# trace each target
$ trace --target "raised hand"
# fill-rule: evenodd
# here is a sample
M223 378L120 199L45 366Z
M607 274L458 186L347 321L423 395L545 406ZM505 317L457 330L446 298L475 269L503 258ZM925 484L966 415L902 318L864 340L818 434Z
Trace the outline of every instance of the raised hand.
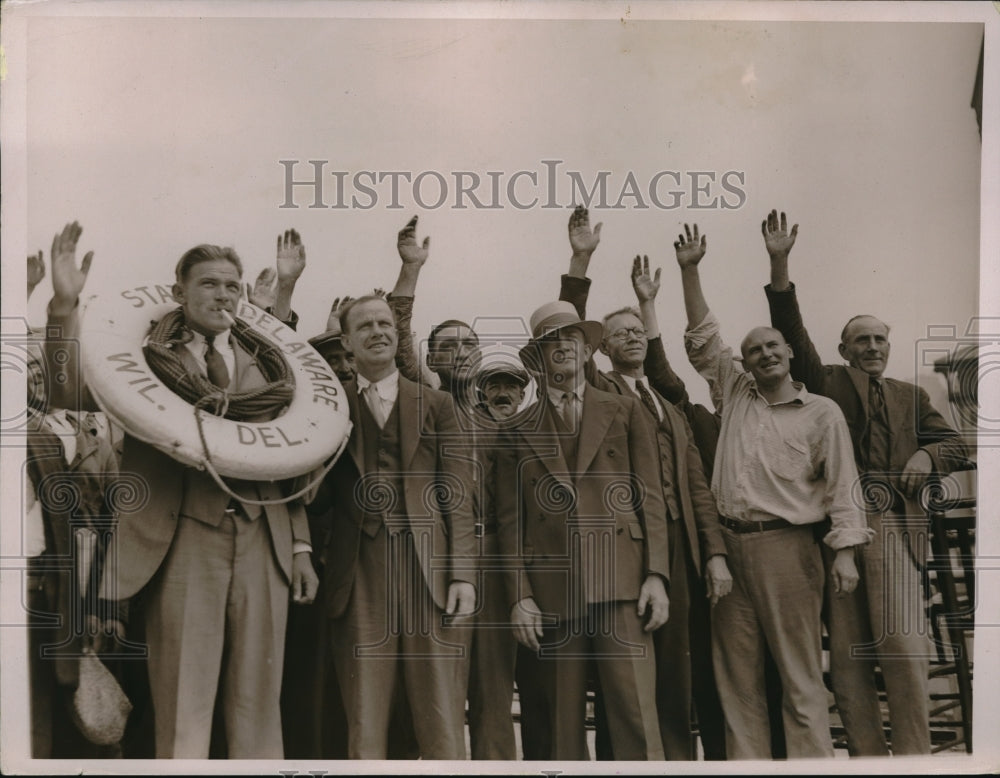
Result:
M677 262L682 269L697 266L707 251L707 242L705 234L699 237L699 230L697 224L693 224L693 231L685 222L684 229L686 234L678 235L679 240L674 242Z
M279 235L277 241L277 251L276 262L278 283L294 283L303 272L306 262L306 255L304 246L296 230L291 229L285 231L283 236Z
M335 298L332 303L326 326L326 331L336 329L340 329L340 324L339 317L341 309L349 303L353 298L350 296L344 296L343 298L339 297Z
M404 265L413 265L419 268L427 261L429 254L430 237L425 237L422 244L418 243L416 236L416 230L419 217L415 215L398 233L397 248L400 258Z
M43 257L43 253L40 249L37 254L32 254L27 257L27 294L29 298L39 283L44 279L46 272Z
M762 224L762 232L767 252L772 257L787 257L795 242L797 235L798 225L794 224L790 232L788 232L786 214L782 211L779 218L777 210L772 210Z
M52 273L54 313L66 313L73 308L85 285L93 257L93 251L86 253L79 268L76 263L75 254L78 241L82 232L82 227L75 221L64 227L62 231L54 236L50 257Z
M649 263L648 256L644 255L641 257L637 255L634 259L631 272L631 279L633 288L640 304L654 300L659 290L661 268L657 269L653 277L649 276Z
M246 283L247 298L250 303L262 309L273 307L276 297L276 281L277 275L274 267L265 267L258 275L252 287Z
M590 255L595 251L600 241L602 223L598 223L591 229L589 219L589 212L587 208L581 205L576 207L569 218L568 227L569 240L574 255Z

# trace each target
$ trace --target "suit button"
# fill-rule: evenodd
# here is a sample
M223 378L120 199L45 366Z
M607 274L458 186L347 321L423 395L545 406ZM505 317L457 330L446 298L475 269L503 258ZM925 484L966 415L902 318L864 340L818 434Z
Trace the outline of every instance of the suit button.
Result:
M613 449L608 449L607 454L607 456L612 457L616 456L616 451Z
M543 521L546 519L546 515L544 514L539 514L539 521Z
M624 533L624 528L622 527L618 527L616 531L618 535L619 534L620 535Z

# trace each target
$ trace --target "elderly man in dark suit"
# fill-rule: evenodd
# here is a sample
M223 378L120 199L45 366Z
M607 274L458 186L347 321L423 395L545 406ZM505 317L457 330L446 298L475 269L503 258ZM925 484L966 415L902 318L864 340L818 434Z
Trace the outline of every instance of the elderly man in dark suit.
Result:
M386 759L393 697L400 675L414 715L413 726L422 759L465 759L464 708L468 670L470 619L476 600L475 542L471 504L471 473L468 462L447 452L461 438L450 399L446 394L414 383L399 375L394 362L397 344L396 323L387 302L376 295L354 300L341 310L342 340L355 359L357 378L345 385L354 427L345 454L327 476L314 504L332 506L323 582L335 665L348 720L348 753L351 758Z
M516 427L498 462L498 516L501 553L508 559L507 588L515 637L540 655L551 720L552 759L589 759L584 723L587 665L594 661L606 701L608 725L615 758L623 760L663 759L656 711L652 632L666 622L670 607L665 588L669 577L669 555L665 509L660 481L656 439L639 400L589 387L583 371L604 330L599 322L581 320L570 303L554 302L540 307L530 318L532 338L521 351L522 359L541 386L535 417Z
M708 635L691 635L692 626L708 620L695 618L694 611L710 607L703 596L693 599L691 595L700 591L699 580L703 575L711 605L731 590L732 580L726 561L726 548L718 515L691 429L681 412L659 394L643 371L647 353L647 335L639 309L623 308L606 315L600 350L612 361L612 372L599 372L593 362L587 364L587 379L601 390L638 398L649 412L646 420L657 435L663 495L668 511L668 530L670 550L671 616L668 623L654 633L657 659L657 706L665 757L674 760L695 759L691 729L692 693L692 644L709 651ZM600 225L590 229L588 210L580 205L569 219L569 237L573 253L568 274L563 276L560 298L573 303L580 316L584 318L590 283L585 271L600 239ZM642 275L641 260L637 257L633 265L633 285Z
M288 598L307 603L314 597L318 581L310 561L310 534L301 502L283 502L283 485L277 482L228 479L228 487L239 499L222 490L206 472L187 466L127 434L122 453L122 472L132 472L149 488L145 510L121 517L112 541L102 584L102 597L120 601L143 591L150 686L155 714L157 757L207 758L217 695L223 712L229 758L283 758L279 700ZM245 391L267 383L255 361L231 329L241 290L242 265L234 250L203 244L186 252L177 265L173 295L182 318L176 356L190 373L204 376L218 388ZM82 229L73 222L54 241L52 255L54 297L49 308L49 325L68 339L77 333L77 302L86 280L91 254L77 268L74 253ZM83 389L73 354L67 364L48 358L55 405L96 407Z
M796 354L791 366L792 376L804 383L808 390L836 400L848 423L865 496L870 498L866 512L869 525L876 533L871 545L857 548L857 564L862 582L853 593L834 596L827 591L828 627L831 639L831 677L839 711L847 733L850 754L861 756L888 754L874 674L876 661L881 667L889 704L892 753L901 755L930 753L927 664L931 648L927 633L920 570L927 558L925 517L915 524L904 516L903 496L914 496L932 474L945 474L966 464L968 451L960 437L933 407L926 392L915 385L883 376L890 350L888 326L873 316L855 316L843 329L838 351L848 365L824 365L805 329L799 309L795 289L788 276L788 255L796 240L798 224L788 231L786 216L773 210L761 225L771 265L771 283L766 288L773 326L780 330Z

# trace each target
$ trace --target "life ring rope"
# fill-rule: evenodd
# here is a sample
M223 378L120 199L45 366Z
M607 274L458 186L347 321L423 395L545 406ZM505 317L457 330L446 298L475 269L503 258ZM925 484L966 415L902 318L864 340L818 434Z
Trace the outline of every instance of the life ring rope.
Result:
M234 342L255 361L260 374L249 391L222 391L197 370L188 370L184 350L191 336L168 290L157 286L122 290L117 296L91 298L84 307L80 332L82 377L99 405L132 437L155 448L184 465L210 472L219 478L292 483L291 492L321 469L329 469L331 455L339 454L351 428L348 405L335 373L304 337L254 305L243 301L229 327ZM223 482L218 486L233 495Z
M179 308L168 313L152 326L145 349L145 356L150 368L168 387L192 405L212 408L213 414L237 421L247 421L264 416L276 416L292 399L294 392L294 381L284 357L274 345L242 321L235 320L231 329L234 339L253 356L268 383L261 387L238 393L221 391L205 377L187 370L176 352L176 348L191 339L191 334L184 325L184 318Z
M263 500L248 499L233 492L218 473L213 463L202 428L201 416L204 411L196 406L194 411L198 426L198 430L205 458L204 463L205 470L210 474L222 491L237 501L252 505L274 505L287 503L299 498L315 489L336 463L346 447L350 437L350 422L348 422L348 432L344 437L339 446L327 463L324 464L317 476L301 489L293 494L279 499Z

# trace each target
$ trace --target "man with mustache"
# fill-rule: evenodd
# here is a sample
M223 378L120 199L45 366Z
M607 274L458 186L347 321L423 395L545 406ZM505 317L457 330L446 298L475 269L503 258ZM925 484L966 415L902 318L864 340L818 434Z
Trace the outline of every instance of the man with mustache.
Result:
M821 662L821 611L824 576L817 535L835 553L831 566L831 584L836 593L854 591L859 577L854 561L855 547L872 539L850 494L857 475L844 416L833 401L811 393L790 378L789 367L792 351L779 331L769 327L754 327L741 342L742 371L721 338L719 322L710 311L702 290L698 266L706 251L706 238L687 226L675 245L688 321L684 344L692 365L708 381L713 403L723 416L712 481L734 581L732 592L714 606L712 632L715 673L726 722L726 746L729 759L763 759L772 756L763 671L763 645L767 644L781 673L785 733L788 758L833 756ZM828 532L823 522L828 514L831 521Z
M301 502L258 505L258 501L278 501L284 496L282 483L227 479L229 488L241 499L233 499L205 472L184 464L126 434L122 457L122 472L134 472L148 487L149 499L144 510L122 516L113 537L102 584L102 596L113 601L143 593L149 676L155 719L155 746L157 758L208 758L216 698L225 720L225 739L229 758L283 758L279 701L288 599L308 604L314 597L318 581L310 561L310 533ZM205 377L218 388L244 392L267 384L253 357L230 332L241 293L242 264L233 249L204 244L187 251L177 263L173 293L182 322L173 350L186 371ZM53 298L49 307L49 333L61 330L63 339L77 335L77 303L86 281L92 254L77 268L74 251L82 229L74 222L55 238L52 254ZM66 364L49 352L54 404L97 408L83 387L74 352Z
M323 585L334 662L348 721L348 757L358 759L387 759L394 694L400 680L411 705L419 756L425 759L465 759L464 720L471 615L476 605L475 541L471 503L472 479L467 461L447 454L447 447L462 442L449 396L409 381L396 370L397 326L386 300L371 294L349 302L340 312L343 343L354 359L358 377L345 385L353 428L346 450L325 479L313 504L319 514L330 508Z
M888 755L874 673L876 661L881 668L888 699L893 755L930 754L928 675L929 645L920 570L927 557L926 517L907 520L901 495L914 496L932 474L946 474L965 465L968 447L931 404L926 391L912 384L884 377L890 347L888 326L873 316L855 316L844 326L838 350L847 365L824 365L805 328L798 306L795 287L788 277L788 256L796 240L798 224L788 231L786 215L772 210L761 226L770 260L771 283L765 288L773 325L785 334L796 355L791 371L809 390L833 399L843 411L852 435L856 465L866 485L865 494L890 496L881 507L872 499L866 517L876 536L871 545L858 549L857 563L863 583L849 596L836 597L828 592L827 603L832 685L852 756Z
M524 370L516 366L496 365L482 370L477 377L477 385L483 398L477 407L498 423L512 418L517 412L525 397L525 388L530 381Z

